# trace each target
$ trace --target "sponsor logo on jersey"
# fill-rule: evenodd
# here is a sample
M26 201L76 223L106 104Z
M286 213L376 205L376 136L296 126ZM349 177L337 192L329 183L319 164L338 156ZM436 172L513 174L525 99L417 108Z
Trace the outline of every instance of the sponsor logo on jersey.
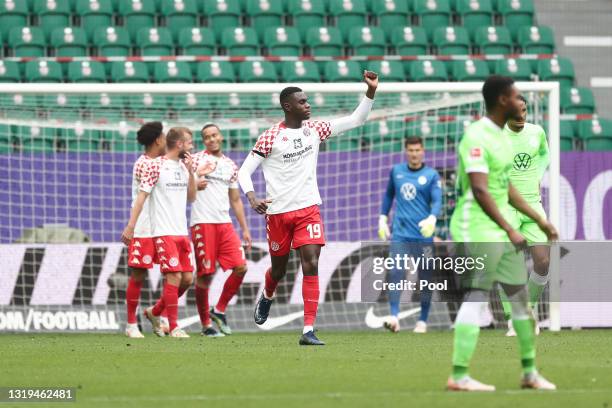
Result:
M530 168L531 163L532 159L530 155L527 153L520 153L516 154L513 161L514 163L514 169L517 170L526 170Z
M400 191L401 193L403 198L408 201L413 200L416 196L417 192L416 188L413 183L407 182L401 186Z
M482 149L479 147L475 147L470 150L470 157L473 158L481 158L482 156Z

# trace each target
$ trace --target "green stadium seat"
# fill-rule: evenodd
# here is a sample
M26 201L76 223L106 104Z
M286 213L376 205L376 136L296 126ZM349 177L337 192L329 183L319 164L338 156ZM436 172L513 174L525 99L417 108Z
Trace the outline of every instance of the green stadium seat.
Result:
M211 107L211 95L188 93L187 94L175 95L168 100L169 104L178 114L179 120L183 114L184 115L192 118L203 110Z
M34 0L32 9L33 13L37 18L37 26L41 28L48 39L49 39L53 30L58 27L66 27L71 26L70 16L71 16L70 4L66 1Z
M126 99L127 104L129 109L135 112L136 114L141 116L147 113L143 111L156 111L161 115L161 111L167 109L169 102L168 95L158 94L142 93L144 94L137 94L129 95Z
M180 31L178 44L181 55L190 55L195 56L202 55L215 55L216 49L216 43L214 33L211 29L204 27L195 27L191 28L184 28Z
M235 82L236 80L234 70L231 63L224 61L213 61L211 62L208 61L204 62L200 62L197 67L197 82L212 83Z
M7 154L13 152L14 148L14 142L10 125L0 124L0 154Z
M50 153L54 151L55 142L57 137L57 129L53 128L33 126L14 126L13 132L17 137L18 142L21 146L23 152L32 153Z
M421 27L411 27L407 26L405 27L397 27L393 29L391 37L391 43L394 47L398 55L405 55L409 56L418 55L423 55L427 54L428 46L427 36L425 30Z
M46 41L43 31L38 27L16 27L11 30L9 36L8 47L12 49L12 55L19 57L41 57L45 56L46 50Z
M198 15L198 8L196 0L162 0L161 5L161 14L165 20L165 24L170 30L175 41L179 40L180 32L186 27L195 27L199 26Z
M510 33L506 27L500 26L491 26L487 27L481 27L475 30L475 39L474 43L481 54L511 54L513 51L513 45Z
M122 26L126 27L132 40L136 40L139 33L143 28L147 28L155 26L156 8L154 0L123 0L118 3L119 5L118 13L121 17L123 22Z
M0 2L0 35L5 39L9 37L9 34L12 29L18 27L23 27L28 25L28 18L29 12L27 3L24 1L11 1L5 0Z
M313 61L288 61L282 63L281 72L282 80L286 82L320 82L321 80L317 63Z
M475 60L470 59L462 61L454 61L452 65L452 75L454 80L459 81L484 81L490 74L489 67L486 61L482 60Z
M502 59L497 61L495 68L495 73L499 75L509 76L518 81L528 81L532 80L532 74L531 65L528 60L509 58L507 59Z
M91 129L85 129L81 127L77 127L73 128L69 128L63 129L60 135L61 140L66 143L66 148L68 151L81 152L92 152L100 149L102 140L102 131Z
M367 68L368 70L376 72L380 75L381 79L387 82L401 82L405 81L406 77L403 67L402 63L399 61L390 61L385 60L381 61L372 61L368 63Z
M514 37L517 33L518 29L523 26L532 26L534 22L534 5L532 0L498 0L497 9L502 16L503 20L503 25L507 27Z
M233 56L255 56L259 55L259 44L257 34L253 28L247 27L232 27L224 30L221 44L226 50L228 55Z
M573 85L575 76L573 66L570 60L566 58L551 58L553 59L541 60L539 62L537 72L541 81L558 81L562 87L570 87Z
M308 30L313 27L321 27L326 25L325 22L326 13L324 0L289 0L287 7L288 14L293 18L293 26L297 28L303 40L307 37Z
M269 55L278 56L298 56L302 54L302 46L298 30L294 27L271 27L266 30L263 43L267 50Z
M324 78L329 82L350 82L361 81L362 77L362 71L359 63L352 61L328 61L325 65Z
M189 63L181 61L161 61L154 64L154 76L155 82L165 83L169 82L186 83L192 82L192 72Z
M553 31L549 27L543 26L533 26L531 27L522 27L518 29L518 44L521 48L523 53L528 54L553 54L555 50L555 43Z
M401 152L403 149L403 144L406 129L403 121L395 120L383 120L369 121L363 126L363 133L366 137L373 151L394 152Z
M314 56L339 56L343 55L343 51L344 45L340 31L335 27L313 27L308 32L306 43L310 50L310 54Z
M246 13L249 17L251 22L251 27L253 27L259 36L263 38L267 29L270 27L277 27L282 26L283 6L283 0L247 0L246 5Z
M457 0L456 6L456 10L461 19L463 25L470 33L474 33L478 28L482 27L491 26L493 23L493 8L490 0Z
M413 82L428 82L447 81L448 77L446 67L442 61L432 60L426 60L422 61L414 61L410 66L410 77Z
M125 61L121 62L111 62L111 74L110 78L113 82L122 83L144 83L149 82L149 75L146 64L144 62L132 61Z
M103 133L103 144L107 144L111 151L122 152L139 152L142 150L142 146L139 145L137 141L137 136L135 131L128 131L127 129L122 131L107 131Z
M6 83L21 82L21 77L19 67L19 63L14 61L4 60L0 60L0 83Z
M348 44L351 48L353 52L353 55L361 55L366 56L373 55L377 55L381 56L386 54L386 44L384 31L380 28L375 26L369 27L353 27L350 31Z
M381 27L385 32L388 38L390 38L394 29L397 27L403 27L409 24L409 5L407 1L403 0L373 0L371 5L372 15L375 16L379 27Z
M465 55L470 54L470 46L469 35L466 29L462 27L454 27L451 26L447 27L439 27L434 31L433 44L439 55Z
M561 108L564 113L573 114L591 114L595 112L595 103L592 91L588 88L576 88L573 87L569 88L563 88L561 94Z
M575 148L575 133L573 121L565 120L560 120L560 147L561 151L573 151Z
M25 70L25 78L27 82L62 82L63 78L62 69L60 63L53 61L46 61L30 61L26 63Z
M51 35L50 47L54 50L55 56L60 57L88 56L88 43L85 31L79 27L64 27L62 28L56 28Z
M367 26L367 12L364 0L329 0L329 14L334 18L336 27L341 31L344 39L348 39L349 34L353 27L358 27Z
M273 93L268 93L260 94L256 96L256 102L255 106L256 106L258 110L273 111L275 113L280 110L280 95L278 91Z
M238 0L204 0L203 7L203 11L208 20L208 26L212 29L216 36L217 40L221 39L224 30L231 27L238 27L240 24L240 20L241 12Z
M68 63L67 80L68 82L83 83L102 83L106 82L106 75L103 63L96 61L75 61Z
M135 45L139 49L142 56L169 56L174 55L174 46L172 38L172 35L168 29L164 27L147 27L141 29L138 33L137 40Z
M343 133L338 137L333 137L326 140L321 146L321 148L327 151L358 151L362 149L362 128L358 128Z
M80 25L87 33L90 38L91 38L98 27L107 27L113 25L113 5L111 0L77 0L75 6L75 14L79 17Z
M432 36L436 28L449 26L451 18L451 10L448 0L414 0L414 10L420 22L420 24L426 31L429 37Z
M268 61L249 61L240 63L239 68L239 77L241 82L249 83L258 82L277 82L278 79L274 65Z
M96 49L97 55L102 56L130 56L132 44L130 40L129 33L125 27L99 27L94 32L92 44Z
M446 135L448 132L448 127L446 123L441 123L428 120L422 120L416 121L407 122L406 126L407 128L407 136L418 136L422 138L425 149L431 151L444 151L446 148Z
M580 121L578 123L578 137L582 140L585 150L596 151L603 151L612 150L612 120L593 118L595 119Z

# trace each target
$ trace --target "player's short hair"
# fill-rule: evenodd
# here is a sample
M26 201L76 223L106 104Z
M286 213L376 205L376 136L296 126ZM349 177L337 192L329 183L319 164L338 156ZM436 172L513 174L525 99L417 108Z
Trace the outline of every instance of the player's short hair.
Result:
M210 122L212 123L207 123L202 127L201 132L202 137L204 132L204 131L209 128L211 127L215 127L219 130L220 130L219 126L218 126L214 123Z
M172 127L168 132L166 136L166 146L170 149L176 146L177 142L183 140L186 134L191 136L192 134L191 130L185 127Z
M160 137L163 132L163 127L162 123L158 121L148 122L142 125L140 129L137 132L137 140L139 144L148 147L152 145L158 137Z
M487 111L491 110L497 105L500 95L507 93L514 83L514 81L511 77L496 75L491 75L486 79L482 89L482 93Z
M298 87L292 86L291 87L287 87L282 90L279 97L280 101L281 107L283 107L283 103L286 102L287 98L293 94L298 92L302 92L302 89Z
M404 142L404 147L406 147L406 148L410 145L421 144L419 145L423 146L423 141L421 137L419 136L409 136L411 137L407 137Z

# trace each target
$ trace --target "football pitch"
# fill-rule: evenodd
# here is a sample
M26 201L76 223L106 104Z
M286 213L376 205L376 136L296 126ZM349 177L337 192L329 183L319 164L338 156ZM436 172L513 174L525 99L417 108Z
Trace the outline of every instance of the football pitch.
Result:
M323 347L301 347L297 345L298 333L261 333L239 334L217 339L203 338L195 333L190 339L156 338L149 332L146 339L130 339L118 334L69 334L1 335L0 387L77 387L76 403L26 404L20 403L13 406L154 407L399 407L608 407L612 405L612 332L608 330L565 331L558 333L543 332L538 338L538 364L541 372L559 387L557 392L522 391L518 386L520 371L516 338L505 338L500 330L483 330L470 373L476 378L498 386L495 393L447 393L444 387L450 368L452 332L438 331L419 336L407 331L394 335L383 332L320 332L320 338L329 343ZM0 402L0 407L12 405Z

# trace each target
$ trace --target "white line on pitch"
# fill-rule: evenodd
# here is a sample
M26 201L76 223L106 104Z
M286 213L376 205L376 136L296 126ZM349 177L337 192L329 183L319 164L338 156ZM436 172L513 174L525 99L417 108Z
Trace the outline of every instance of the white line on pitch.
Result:
M590 86L594 88L608 88L612 87L612 77L592 77L590 81Z
M598 47L612 47L612 36L564 36L564 45L567 46Z

